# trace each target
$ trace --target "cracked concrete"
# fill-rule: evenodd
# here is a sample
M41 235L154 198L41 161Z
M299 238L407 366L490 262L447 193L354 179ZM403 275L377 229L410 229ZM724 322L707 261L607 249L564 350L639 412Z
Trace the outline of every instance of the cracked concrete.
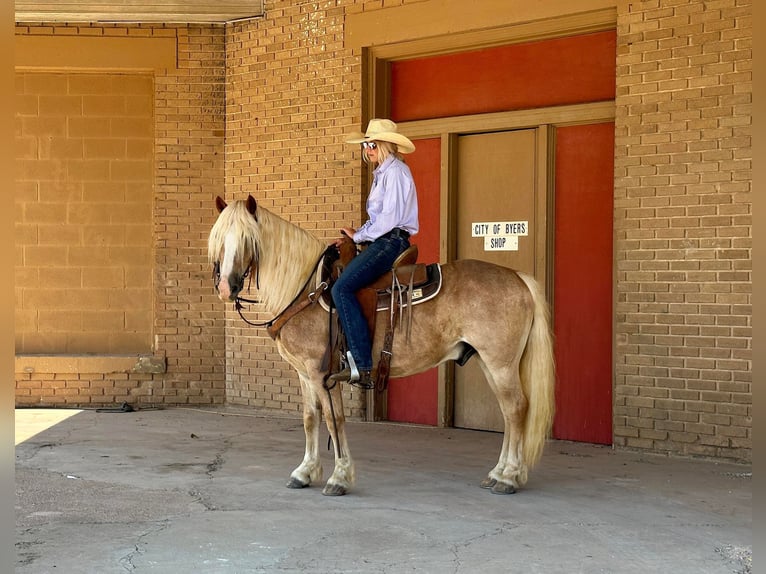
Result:
M525 488L510 496L493 495L477 486L496 461L503 436L495 433L377 423L348 423L350 447L357 466L357 486L347 497L323 497L320 484L299 491L284 488L290 473L303 457L304 439L301 420L230 408L218 412L190 409L104 413L85 410L22 442L16 449L16 573L233 573L304 572L547 573L749 573L752 561L751 466L615 451L603 446L551 441ZM332 472L332 455L322 450L325 478ZM327 431L322 429L321 445L326 444Z

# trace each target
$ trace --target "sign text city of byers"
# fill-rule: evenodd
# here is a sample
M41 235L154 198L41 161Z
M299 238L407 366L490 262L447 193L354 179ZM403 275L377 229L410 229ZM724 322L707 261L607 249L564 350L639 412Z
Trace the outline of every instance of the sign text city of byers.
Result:
M484 237L484 251L518 251L518 236L528 236L528 221L512 221L510 222L495 222L473 223L471 225L472 237Z

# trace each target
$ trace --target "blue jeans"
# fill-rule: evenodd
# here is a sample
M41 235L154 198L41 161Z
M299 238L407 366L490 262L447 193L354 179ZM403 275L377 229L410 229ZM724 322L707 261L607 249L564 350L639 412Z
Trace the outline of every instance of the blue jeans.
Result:
M345 335L348 348L352 355L359 371L372 369L372 345L368 325L356 296L356 291L372 282L389 270L397 257L409 247L409 240L401 237L382 236L374 241L365 249L351 260L334 284L331 291L341 325Z

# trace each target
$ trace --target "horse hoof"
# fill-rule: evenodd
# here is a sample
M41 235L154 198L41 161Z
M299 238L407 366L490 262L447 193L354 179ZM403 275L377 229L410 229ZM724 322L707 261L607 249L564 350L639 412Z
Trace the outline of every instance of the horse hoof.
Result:
M512 494L516 492L515 488L512 484L497 482L491 489L492 494Z
M347 494L347 489L339 484L328 484L323 488L322 494L326 496L341 496Z
M305 483L297 478L291 476L289 480L286 484L286 488L297 489L301 489L309 486L309 483Z
M487 477L480 483L480 487L486 489L491 489L497 484L497 480L493 478L489 477Z

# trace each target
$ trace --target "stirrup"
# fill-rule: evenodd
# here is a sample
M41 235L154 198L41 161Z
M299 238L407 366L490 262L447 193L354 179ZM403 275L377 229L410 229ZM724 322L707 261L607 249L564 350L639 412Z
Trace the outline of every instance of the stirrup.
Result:
M375 388L375 383L372 379L372 375L371 371L361 371L357 378L352 378L350 369L346 368L341 371L329 376L328 381L334 384L338 382L345 382L364 390L369 390Z
M360 372L350 351L347 351L346 356L348 366L340 371L329 376L327 380L333 382L347 382L362 389L368 390L374 387L374 383L371 378L371 371L366 371Z
M346 361L348 366L340 371L329 376L327 381L335 381L333 382L341 381L354 382L359 380L360 374L352 355L350 351L346 351Z

